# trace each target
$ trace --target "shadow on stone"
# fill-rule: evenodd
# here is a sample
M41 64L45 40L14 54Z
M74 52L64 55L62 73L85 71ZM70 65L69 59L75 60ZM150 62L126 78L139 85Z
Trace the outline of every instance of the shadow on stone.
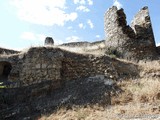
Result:
M122 92L122 90L114 84L111 85L105 84L105 81L97 77L93 77L91 78L85 78L77 80L68 81L63 88L52 91L54 92L49 91L45 91L45 86L46 86L51 83L50 82L42 83L38 85L34 85L22 88L14 89L2 89L0 95L1 101L3 101L4 102L0 104L1 111L0 109L0 119L4 120L2 119L8 120L12 118L12 119L21 120L25 118L32 119L36 119L42 115L48 115L52 113L62 107L64 107L67 109L72 109L73 106L81 106L94 105L98 103L100 106L104 106L104 107L110 104L111 104L111 97L110 92ZM36 97L34 97L33 93L34 89L36 92L36 89L40 91L36 93ZM32 93L31 97L28 95Z

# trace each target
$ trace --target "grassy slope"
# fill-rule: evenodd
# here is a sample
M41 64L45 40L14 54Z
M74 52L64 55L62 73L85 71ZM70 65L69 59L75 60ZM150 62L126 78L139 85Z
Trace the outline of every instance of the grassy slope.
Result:
M119 81L117 85L124 91L118 95L112 95L112 105L110 106L100 106L97 102L97 105L79 106L75 106L69 109L65 108L66 107L61 108L49 115L41 115L43 116L38 119L43 120L105 120L109 119L118 120L124 120L128 119L133 120L137 120L141 119L144 120L153 119L157 120L160 119L160 61L155 61L151 62L147 62L147 63L142 62L138 63L141 72L140 73L140 78L136 79Z
M117 82L117 86L118 86L124 91L118 94L111 94L112 98L111 102L112 104L113 105L109 106L105 104L103 106L98 103L93 105L83 106L73 106L69 109L65 107L61 107L56 111L51 114L47 115L43 115L38 119L43 120L103 120L112 119L114 120L133 119L136 117L141 117L146 120L150 119L154 119L147 115L159 115L159 119L155 117L156 120L160 119L160 65L160 61L154 61L152 62L146 62L148 63L140 62L138 63L140 71L140 78L136 79L125 80ZM77 51L82 54L86 53L86 49L81 48L77 49L77 48L72 49L65 47L66 48L59 47L62 48L62 49L72 51L77 53ZM96 50L96 55L103 55L103 49L100 49L98 52L93 46L92 50ZM25 50L20 54L22 54L28 51L29 50ZM91 51L91 48L87 49Z

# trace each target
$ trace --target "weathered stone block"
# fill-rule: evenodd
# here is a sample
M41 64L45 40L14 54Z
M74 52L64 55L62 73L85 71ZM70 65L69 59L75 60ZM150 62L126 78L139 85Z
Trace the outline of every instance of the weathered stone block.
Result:
M42 69L43 69L47 68L47 64L42 63Z
M36 64L35 68L40 69L41 68L41 64Z
M54 45L54 41L53 41L52 37L46 37L45 41L45 45Z

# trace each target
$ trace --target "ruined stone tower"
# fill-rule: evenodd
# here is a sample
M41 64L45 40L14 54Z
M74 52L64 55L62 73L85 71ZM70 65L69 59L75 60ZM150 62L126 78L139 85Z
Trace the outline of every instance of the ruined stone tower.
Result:
M153 32L152 27L152 26L149 13L148 7L143 7L135 16L132 22L131 21L131 26L134 31L136 35L137 43L138 43L137 52L139 51L139 56L143 56L144 58L148 58L148 59L152 58L157 55L156 50L156 46Z
M112 8L108 8L110 9L105 13L104 22L104 28L106 36L106 45L108 49L114 51L115 54L122 58L131 59L139 59L137 60L144 59L153 59L156 55L156 49L153 32L151 24L150 15L149 17L148 7L145 7L140 10L133 20L132 23L131 28L128 24L127 26L126 17L126 16L123 10L123 9L118 10L117 7L113 6Z

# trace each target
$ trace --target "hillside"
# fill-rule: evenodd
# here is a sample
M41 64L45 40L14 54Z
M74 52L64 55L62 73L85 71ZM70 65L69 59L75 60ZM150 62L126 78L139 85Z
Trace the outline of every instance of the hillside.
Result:
M46 37L44 46L31 47L22 51L16 51L5 49L0 49L0 120L111 120L149 120L147 119L160 120L160 51L159 46L156 47L150 18L149 14L148 7L143 7L135 16L131 25L127 25L126 20L126 16L122 8L118 10L114 5L106 11L104 20L106 37L105 40L93 42L77 42L67 43L60 45L54 45L54 40L50 37Z
M44 81L19 88L15 87L12 87L8 89L1 89L1 100L4 103L0 105L1 109L1 119L31 119L50 120L73 119L77 120L84 119L89 120L114 119L118 120L123 119L135 119L136 117L146 119L151 118L157 120L160 118L160 88L159 90L160 82L160 60L148 61L139 61L138 63L116 58L111 55L101 55L94 54L85 54L72 52L67 51L63 49L50 47L46 48L42 47L37 48L30 48L26 53L22 52L25 56L25 59L29 60L29 56L34 54L38 55L36 51L41 51L45 50L55 52L60 54L59 59L56 53L56 59L60 60L65 56L64 60L67 67L63 70L64 74L60 74L68 81L62 82L63 84L59 89L59 83L55 83L54 84L51 89L49 86L53 83L49 81ZM104 75L102 72L106 70L107 67L107 71ZM95 72L92 65L92 64L95 66ZM18 58L14 55L13 55L14 59ZM19 57L24 55L18 54ZM9 109L4 109L7 107ZM12 58L12 55L9 56Z
M153 61L155 62L139 63L138 64L140 71L140 78L134 78L122 80L116 82L110 86L106 86L104 81L97 77L93 78L88 78L75 83L70 83L67 88L64 88L62 96L59 92L59 96L61 96L58 101L66 105L59 105L57 109L53 112L49 113L45 113L41 115L40 120L61 120L59 119L68 120L84 120L82 119L89 120L95 120L93 119L100 120L104 119L123 120L128 120L126 119L135 120L139 119L146 120L151 119L156 120L160 120L160 87L159 89L160 83L160 61Z

